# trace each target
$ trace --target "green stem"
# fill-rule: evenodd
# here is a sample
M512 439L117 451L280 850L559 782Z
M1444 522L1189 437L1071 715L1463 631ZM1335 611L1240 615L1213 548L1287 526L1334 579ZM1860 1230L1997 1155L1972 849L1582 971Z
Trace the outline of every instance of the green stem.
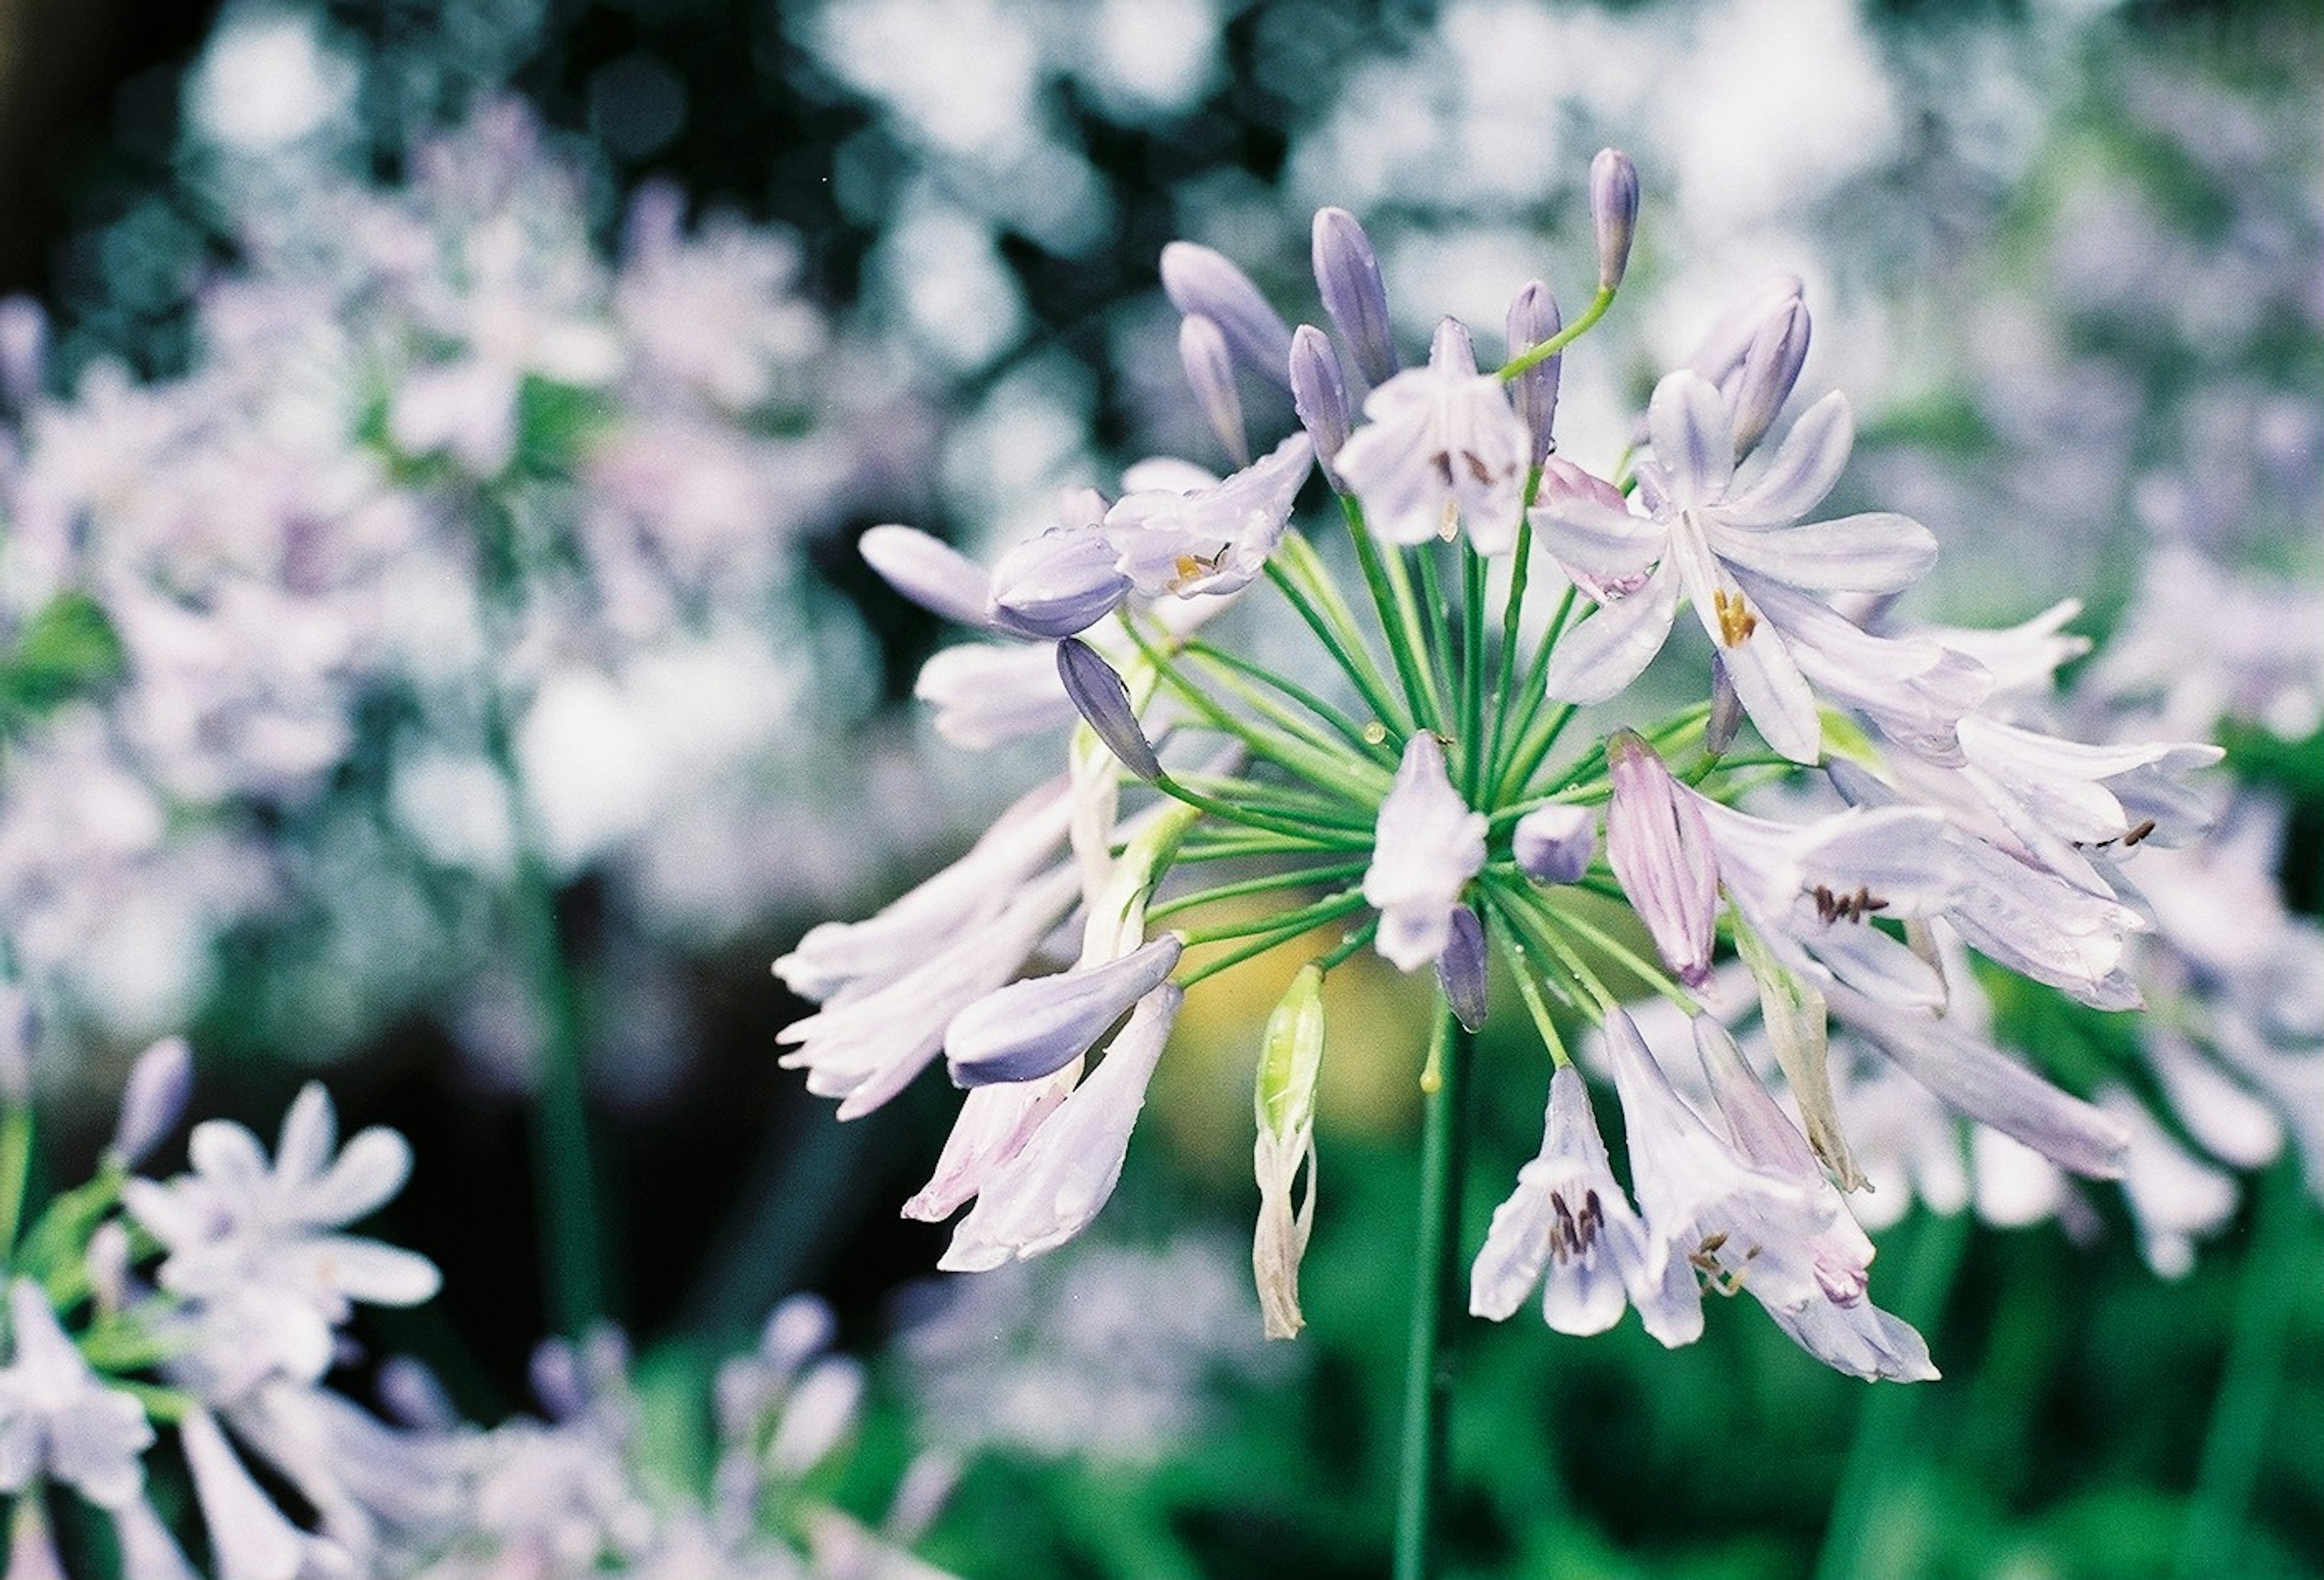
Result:
M1148 907L1146 916L1149 923L1185 911L1230 899L1286 888L1358 877L1368 869L1369 859L1275 872L1172 896Z
M1176 979L1181 989L1190 989L1200 982L1283 944L1337 917L1362 907L1365 903L1360 892L1333 904L1329 910L1318 915L1318 907L1307 907L1293 914L1298 918L1218 959L1209 960ZM1337 964L1371 937L1377 927L1376 918L1339 945L1326 959L1325 969Z
M1576 600L1576 589L1570 584L1565 589L1517 692L1518 712L1513 726L1505 733L1509 756L1496 752L1493 782L1495 801L1499 801L1524 781L1512 778L1512 772L1520 743L1526 739L1546 701L1545 678L1556 643L1571 618Z
M1416 728L1439 729L1442 722L1435 710L1433 690L1425 683L1414 642L1415 628L1406 619L1411 590L1401 575L1401 561L1397 562L1397 583L1404 590L1401 602L1356 500L1342 496L1342 512L1370 592Z
M0 1255L5 1255L13 1265L30 1177L33 1135L33 1108L29 1094L8 1102L5 1113L0 1115Z
M1411 721L1392 698L1372 657L1370 647L1357 627L1352 615L1318 570L1312 547L1296 533L1286 535L1283 556L1268 563L1268 577L1305 622L1381 721L1407 731Z
M1410 1301L1410 1331L1393 1570L1396 1580L1426 1580L1436 1572L1438 1522L1447 1475L1447 1450L1454 1359L1445 1340L1462 1310L1460 1249L1461 1188L1466 1144L1466 1104L1474 1040L1440 1005L1429 1063L1438 1079L1427 1095L1419 1207L1418 1240Z
M579 1338L607 1315L603 1247L597 1214L601 1197L589 1132L586 1092L586 1055L577 986L562 942L552 882L529 841L520 859L514 905L520 950L542 1024L541 1060L532 1125L532 1150L540 1212L544 1216L549 1315L558 1333Z
M1385 736L1376 739L1344 713L1304 687L1240 657L1199 641L1190 641L1181 649L1194 658L1239 674L1277 691L1322 721L1348 745L1393 772L1397 759L1385 745ZM1246 698L1287 724L1279 708L1245 691ZM1319 744L1323 738L1311 735Z
M1372 843L1369 830L1360 838L1353 833L1339 834L1308 824L1227 804L1190 788L1165 772L1153 781L1157 790L1224 822L1269 832L1308 848L1333 850L1361 849Z
M2287 1292L2312 1286L2285 1274L2286 1263L2305 1254L2301 1245L2305 1211L2297 1164L2284 1158L2262 1184L2232 1322L2227 1355L2187 1514L2175 1573L2184 1580L2236 1572L2241 1534L2262 1470L2268 1428L2285 1360Z
M1511 359L1498 371L1498 377L1506 381L1512 380L1561 352L1601 318L1615 299L1616 288L1609 286L1600 289L1582 315L1554 335Z
M1866 1395L1840 1480L1824 1543L1813 1571L1814 1580L1850 1580L1853 1576L1896 1572L1874 1548L1883 1511L1911 1471L1919 1393L1907 1385L1874 1383ZM1969 1234L1970 1214L1959 1211L1942 1216L1923 1212L1906 1250L1905 1277L1894 1309L1932 1340Z
M1542 470L1536 465L1529 471L1517 530L1508 593L1505 603L1495 683L1495 700L1491 712L1490 739L1484 761L1494 783L1498 783L1505 739L1515 707L1514 696L1524 602L1529 588L1529 569L1532 538L1529 511L1537 496Z
M1344 890L1294 910L1275 913L1267 916L1182 931L1181 937L1187 947L1269 934L1295 936L1352 911L1365 903L1360 890Z
M1483 685L1485 663L1484 606L1486 592L1486 562L1464 541L1460 549L1463 575L1462 621L1462 788L1473 806L1480 794L1480 779L1486 761Z

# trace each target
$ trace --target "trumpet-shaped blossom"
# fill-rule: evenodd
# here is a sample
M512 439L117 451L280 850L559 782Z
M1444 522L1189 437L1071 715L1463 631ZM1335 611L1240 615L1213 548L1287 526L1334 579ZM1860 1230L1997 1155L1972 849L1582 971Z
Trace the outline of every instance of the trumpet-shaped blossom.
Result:
M1627 896L1649 931L1664 960L1686 984L1700 988L1708 978L1714 938L1719 874L1708 827L1697 799L1679 787L1659 758L1639 738L1625 730L1608 743L1608 762L1613 790L1607 814L1608 859Z
M1681 593L1692 604L1754 723L1778 751L1798 762L1814 762L1821 739L1815 702L1784 630L1738 579L1738 571L1799 592L1894 592L1919 578L1934 561L1935 542L1925 528L1898 514L1878 512L1803 525L1795 524L1831 491L1848 458L1854 429L1845 397L1831 394L1803 416L1756 481L1736 487L1734 423L1713 384L1683 370L1658 384L1647 413L1655 459L1640 468L1640 493L1652 513L1638 517L1583 495L1551 499L1531 513L1542 543L1577 579L1647 577L1635 591L1606 603L1556 648L1545 681L1551 696L1575 703L1602 702L1634 680L1665 645Z
M1309 473L1312 450L1306 436L1295 433L1258 461L1221 482L1187 492L1155 488L1129 493L1105 512L1104 532L1130 583L1148 596L1222 594L1238 592L1260 574L1284 533L1296 496Z
M1540 1286L1544 1319L1555 1330L1578 1336L1602 1332L1617 1323L1636 1291L1646 1291L1647 1232L1615 1177L1580 1072L1568 1065L1552 1076L1541 1151L1520 1170L1515 1191L1496 1208L1484 1243L1471 1271L1471 1313L1501 1321Z
M965 1088L1028 1081L1048 1075L1083 1055L1133 1004L1161 985L1177 962L1184 944L1177 935L1167 932L1116 960L1009 985L976 1001L953 1018L945 1032L945 1051L955 1083Z
M1469 808L1451 785L1442 749L1434 736L1421 731L1407 741L1393 786L1380 805L1373 856L1363 882L1363 897L1380 913L1379 951L1405 972L1437 960L1446 949L1461 891L1484 865L1487 819Z
M1091 1075L1045 1118L1019 1152L987 1178L939 1265L949 1271L979 1271L1056 1248L1084 1227L1110 1197L1125 1160L1130 1131L1184 997L1178 988L1167 982L1140 1001Z
M1468 332L1448 319L1435 335L1428 366L1401 372L1372 391L1362 405L1367 422L1351 436L1334 464L1350 491L1364 501L1370 528L1391 544L1416 545L1454 535L1458 523L1465 522L1471 544L1482 555L1507 554L1514 545L1532 446L1531 436L1498 377L1479 373Z

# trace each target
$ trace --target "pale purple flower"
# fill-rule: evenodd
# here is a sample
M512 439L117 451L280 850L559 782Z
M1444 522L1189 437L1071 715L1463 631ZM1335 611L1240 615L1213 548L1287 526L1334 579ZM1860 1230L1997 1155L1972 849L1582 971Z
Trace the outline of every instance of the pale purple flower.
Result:
M1441 746L1434 735L1423 730L1407 740L1393 786L1381 803L1372 858L1362 886L1365 899L1381 913L1377 949L1404 972L1437 960L1446 947L1462 888L1484 866L1487 819L1469 808L1450 783Z
M106 1153L126 1166L134 1166L182 1119L193 1081L190 1048L182 1037L171 1037L153 1043L135 1060L124 1088L115 1130Z
M1858 808L1796 826L1754 817L1683 790L1699 808L1711 836L1720 883L1743 917L1786 968L1821 985L1840 981L1886 1003L1941 1005L1945 988L1940 974L1905 945L1870 924L1875 916L1896 920L1937 916L1948 908L1960 890L1956 864L1947 846L1944 819L1930 809L1900 807L1874 812Z
M1639 467L1640 495L1652 512L1643 518L1585 496L1554 497L1535 507L1531 518L1545 547L1583 584L1634 586L1561 639L1545 680L1551 696L1577 703L1602 701L1628 685L1663 648L1682 592L1692 603L1752 721L1777 750L1799 762L1815 761L1821 739L1815 699L1789 644L1797 638L1750 597L1737 574L1754 574L1778 587L1808 592L1895 591L1920 577L1934 561L1935 539L1915 521L1886 511L1797 525L1835 483L1852 443L1852 420L1843 396L1831 394L1803 415L1754 482L1736 489L1733 422L1712 384L1683 369L1658 384L1647 415L1655 457Z
M1068 864L1011 890L1005 905L973 928L956 931L905 970L828 1002L819 1013L793 1023L778 1033L778 1041L794 1045L779 1061L782 1067L806 1069L809 1091L842 1099L837 1116L849 1120L872 1110L903 1089L942 1050L945 1028L957 1013L1012 978L1080 895L1078 874Z
M105 1386L62 1327L39 1281L18 1277L9 1286L8 1301L13 1343L12 1359L0 1372L0 1491L22 1493L43 1479L69 1486L100 1507L118 1508L139 1497L145 1484L142 1454L155 1439L142 1404L129 1392Z
M1196 402L1232 464L1239 467L1250 464L1249 442L1232 363L1224 334L1211 318L1191 314L1181 320L1179 344L1181 362Z
M1600 290L1615 289L1624 276L1632 241L1640 197L1637 173L1630 157L1618 149L1601 149L1593 159L1590 175L1590 206L1595 236Z
M1427 367L1403 371L1371 392L1362 406L1368 422L1352 434L1334 463L1348 489L1361 500L1370 528L1389 543L1416 546L1452 535L1456 522L1465 521L1471 543L1480 554L1504 554L1514 545L1533 439L1497 375L1479 374L1466 329L1450 318L1438 328Z
M1511 831L1512 855L1519 868L1536 882L1549 886L1578 882L1588 871L1597 847L1597 815L1587 806L1553 803L1536 808L1518 820Z
M1139 592L1148 597L1219 595L1238 592L1259 575L1280 541L1300 488L1308 475L1313 448L1305 434L1294 434L1257 462L1215 483L1188 491L1147 488L1129 492L1104 513L1105 537L1118 556L1120 570Z
M1360 223L1345 209L1326 207L1315 213L1312 231L1313 269L1322 300L1364 381L1376 387L1391 379L1400 367L1379 260Z
M334 1328L347 1318L354 1303L411 1306L432 1297L441 1281L433 1263L414 1253L335 1231L376 1208L400 1190L410 1170L410 1148L397 1132L382 1126L364 1129L338 1149L330 1100L319 1083L309 1083L291 1103L271 1164L254 1136L240 1125L213 1119L195 1127L188 1147L195 1171L164 1183L133 1178L124 1187L124 1205L167 1251L157 1277L162 1289L192 1303L202 1346L189 1360L209 1380L213 1398L229 1399L272 1374L315 1380L331 1364Z
M345 1562L346 1556L333 1544L307 1533L290 1522L260 1487L208 1411L195 1409L180 1423L180 1432L219 1580L298 1580L310 1563Z
M939 1265L948 1271L980 1271L1051 1250L1079 1233L1103 1206L1119 1179L1132 1127L1184 997L1175 985L1165 983L1140 1001L1094 1070L1041 1124L1019 1151L985 1180L969 1214L962 1220Z
M2121 1183L2136 1226L2144 1258L2157 1277L2181 1280L2194 1268L2194 1241L2218 1234L2234 1216L2241 1196L2235 1176L2192 1157L2127 1089L2110 1084L2098 1093L2098 1107L2124 1127L2130 1138L2122 1161Z
M1668 1347L1692 1342L1703 1330L1698 1271L1729 1293L1744 1288L1772 1306L1796 1308L1824 1295L1815 1272L1815 1247L1831 1225L1834 1200L1779 1172L1752 1163L1715 1134L1676 1092L1627 1015L1618 1008L1608 1010L1604 1033L1626 1120L1632 1175L1649 1237L1645 1263L1634 1299L1648 1333Z
M1562 351L1510 381L1511 400L1531 436L1531 460L1537 467L1548 460L1555 447L1554 430L1563 358ZM1507 350L1511 360L1555 336L1563 326L1559 308L1545 282L1535 279L1520 289L1509 306L1506 325Z
M2211 825L2209 803L2187 778L2222 758L2222 749L2206 744L2157 742L2116 745L2087 745L1975 716L1960 721L1959 739L1968 765L1962 774L2034 859L2067 881L2092 893L2106 894L2113 887L2091 859L2121 860L2144 843L2167 849L2188 843Z
M1033 638L1056 639L1082 631L1117 608L1129 589L1129 579L1117 568L1115 547L1100 525L1101 505L1093 493L1065 496L1081 506L1072 513L1082 519L1062 523L1013 548L997 562L991 574L991 616L1000 629Z
M1287 383L1290 328L1259 290L1240 269L1213 248L1176 240L1163 247L1157 266L1165 294L1182 315L1205 317L1217 324L1228 346L1246 367L1280 386Z
M1132 1005L1160 986L1176 964L1185 945L1178 934L1166 932L1117 959L1010 984L970 1005L953 1018L944 1035L947 1061L955 1084L969 1088L1037 1080L1083 1056Z
M1646 1230L1615 1178L1580 1073L1569 1065L1552 1076L1541 1149L1520 1171L1515 1191L1495 1209L1487 1237L1471 1268L1470 1311L1495 1320L1505 1319L1540 1285L1545 1320L1556 1331L1582 1336L1605 1331L1618 1322L1634 1291L1642 1289L1647 1260Z
M1608 740L1607 758L1613 793L1606 813L1608 860L1665 963L1688 985L1699 988L1707 980L1714 942L1719 869L1699 798L1679 788L1656 754L1636 734L1624 730Z
M1310 441L1314 456L1335 490L1342 486L1335 467L1336 458L1350 435L1351 421L1347 390L1340 363L1328 337L1312 325L1302 325L1295 333L1289 370L1296 411Z

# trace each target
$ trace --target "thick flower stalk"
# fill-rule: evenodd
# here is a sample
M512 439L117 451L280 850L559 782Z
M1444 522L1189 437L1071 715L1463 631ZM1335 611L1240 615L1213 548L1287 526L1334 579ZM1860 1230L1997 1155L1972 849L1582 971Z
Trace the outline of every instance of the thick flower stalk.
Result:
M1704 1330L1703 1292L1748 1293L1811 1355L1868 1379L1935 1376L1921 1337L1868 1300L1873 1247L1849 1209L1863 1185L1831 1048L1868 1045L1945 1106L2086 1178L2118 1174L2141 1136L2119 1089L2086 1101L1947 1013L1979 993L1962 947L2100 1008L2136 1002L2125 951L2146 924L2120 868L2200 831L2203 801L2188 776L2218 756L2204 745L2077 746L2019 724L2015 701L2072 649L2048 619L2010 633L1872 630L1850 612L1910 587L1935 561L1937 535L1895 513L1819 514L1848 465L1854 418L1837 391L1782 423L1810 335L1797 281L1759 287L1652 393L1633 448L1585 465L1554 451L1561 361L1615 300L1638 217L1637 174L1610 151L1592 169L1598 289L1569 321L1539 280L1518 292L1498 366L1449 318L1409 362L1360 225L1331 209L1314 225L1320 326L1291 326L1224 257L1181 243L1162 259L1201 412L1240 468L1220 479L1179 463L1141 463L1115 502L1070 494L1056 528L984 568L909 528L868 534L865 554L901 592L1005 642L1056 642L1054 666L981 644L939 653L922 684L975 745L1070 725L1072 773L1029 797L957 865L865 923L817 929L777 970L824 1007L784 1036L849 1118L944 1052L968 1098L936 1177L907 1210L938 1218L973 1199L945 1265L980 1268L1047 1250L1087 1223L1109 1190L1179 993L1277 946L1314 951L1265 1036L1255 1150L1260 1210L1253 1260L1270 1335L1297 1332L1296 1273L1317 1181L1307 1096L1323 1057L1403 1056L1434 1094L1417 1346L1432 1355L1454 1263L1466 1042L1504 983L1546 1052L1544 1148L1497 1214L1467 1285L1473 1312L1506 1318L1539 1288L1552 1326L1594 1333L1631 1307L1666 1346ZM1323 1046L1322 990L1368 950L1442 997L1434 1051ZM1687 605L1713 653L1699 703L1648 718L1630 701ZM1568 1038L1609 1050L1628 1156L1609 1158ZM1303 431L1250 441L1235 376L1288 383ZM1709 1011L1738 970L1775 1046L1759 1067ZM1306 669L1254 658L1215 613L1305 631ZM1416 1357L1407 1464L1426 1469L1442 1389ZM1065 970L1039 974L1043 939L1078 912L1085 947ZM1425 1566L1426 1498L1406 1510L1405 1570Z

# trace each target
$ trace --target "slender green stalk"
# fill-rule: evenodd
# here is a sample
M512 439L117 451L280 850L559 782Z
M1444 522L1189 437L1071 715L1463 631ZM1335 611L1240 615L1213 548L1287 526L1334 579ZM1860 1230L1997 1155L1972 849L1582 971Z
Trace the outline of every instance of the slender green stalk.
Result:
M1417 564L1418 583L1414 605L1425 632L1425 655L1429 679L1440 700L1443 731L1449 734L1463 728L1458 687L1459 675L1452 647L1453 616L1441 578L1439 545L1430 541L1408 554L1398 550L1389 556L1392 583L1408 558Z
M1483 683L1485 665L1484 606L1486 592L1486 560L1464 542L1460 548L1463 576L1462 619L1462 788L1473 805L1481 790L1479 782L1486 761Z
M1373 831L1377 815L1368 807L1305 789L1299 785L1260 781L1238 776L1191 773L1174 776L1174 782L1241 808L1304 821L1317 827L1363 834Z
M1554 335L1511 359L1498 371L1498 377L1506 381L1512 380L1561 352L1601 318L1615 299L1616 288L1609 286L1600 289L1582 315Z
M1348 913L1364 903L1360 890L1344 890L1294 910L1273 913L1267 916L1220 923L1208 927L1185 930L1181 935L1187 947L1267 934L1296 935Z
M1277 871L1176 896L1148 906L1145 914L1149 923L1189 910L1234 898L1362 876L1369 866L1369 859Z
M1190 641L1182 649L1195 659L1236 672L1275 690L1321 720L1351 748L1392 770L1397 758L1386 746L1384 735L1370 734L1344 712L1294 682L1236 655L1199 641Z
M2203 1447L2174 1573L2184 1580L2236 1572L2239 1541L2260 1476L2275 1395L2284 1373L2287 1316L2305 1284L2298 1275L2286 1276L2286 1263L2303 1254L2300 1244L2307 1211L2296 1163L2284 1158L2262 1184L2255 1209L2256 1220L2236 1301L2226 1364Z
M8 1101L4 1113L0 1113L0 1254L13 1261L30 1178L34 1120L30 1094Z
M1441 729L1434 696L1419 666L1425 638L1418 639L1408 583L1404 582L1398 560L1397 583L1404 588L1400 602L1378 546L1363 519L1361 508L1352 498L1342 497L1342 512L1366 582L1416 728Z
M558 1333L579 1338L608 1314L599 1218L600 1190L590 1136L586 1098L586 1054L577 985L560 935L553 883L529 839L519 860L513 906L520 953L541 1022L542 1045L531 1134L538 1208L544 1219L549 1318Z
M1334 919L1362 908L1366 903L1359 892L1325 905L1303 908L1300 912L1283 914L1275 919L1282 924L1224 956L1207 961L1176 979L1181 988L1191 988L1202 981L1291 941ZM1375 918L1333 951L1325 969L1338 963L1371 937L1378 925Z
M1336 584L1323 572L1315 549L1296 530L1286 533L1280 556L1268 561L1267 573L1271 582L1295 607L1379 719L1401 733L1408 733L1413 721L1394 695L1350 606L1341 598Z
M1157 789L1224 822L1267 831L1302 847L1321 850L1349 850L1363 848L1371 842L1369 829L1359 837L1353 831L1341 836L1316 830L1312 824L1231 805L1189 787L1165 772L1154 780Z
M1448 1011L1440 1006L1428 1066L1438 1078L1427 1093L1416 1254L1410 1300L1410 1331L1393 1568L1396 1580L1428 1580L1436 1571L1439 1520L1445 1483L1454 1360L1446 1335L1456 1327L1462 1309L1460 1253L1461 1191L1467 1138L1467 1097L1474 1050L1474 1034L1455 1025Z
M1200 714L1206 727L1241 741L1254 755L1273 762L1302 778L1337 785L1349 784L1349 760L1335 749L1319 749L1296 738L1271 731L1231 713L1192 679L1145 634L1125 611L1121 625L1153 667L1158 678ZM1360 787L1347 790L1352 799L1362 795Z
M1484 760L1493 783L1498 783L1509 718L1515 711L1513 691L1517 674L1523 606L1530 585L1529 570L1532 539L1529 510L1536 498L1541 474L1538 465L1528 473L1512 564L1510 585L1504 609L1489 744Z
M1866 1395L1836 1496L1824 1543L1813 1571L1814 1580L1850 1580L1862 1575L1895 1572L1893 1564L1884 1564L1877 1547L1881 1515L1895 1488L1909 1477L1917 1460L1913 1451L1919 1392L1905 1385L1875 1382ZM1946 1299L1969 1238L1970 1214L1963 1211L1943 1216L1922 1213L1904 1253L1906 1263L1895 1312L1934 1340Z
M1568 584L1517 691L1517 715L1505 734L1508 756L1497 749L1493 779L1494 801L1503 800L1525 782L1512 776L1518 747L1527 737L1546 701L1545 679L1555 645L1572 615L1576 599L1576 588Z

